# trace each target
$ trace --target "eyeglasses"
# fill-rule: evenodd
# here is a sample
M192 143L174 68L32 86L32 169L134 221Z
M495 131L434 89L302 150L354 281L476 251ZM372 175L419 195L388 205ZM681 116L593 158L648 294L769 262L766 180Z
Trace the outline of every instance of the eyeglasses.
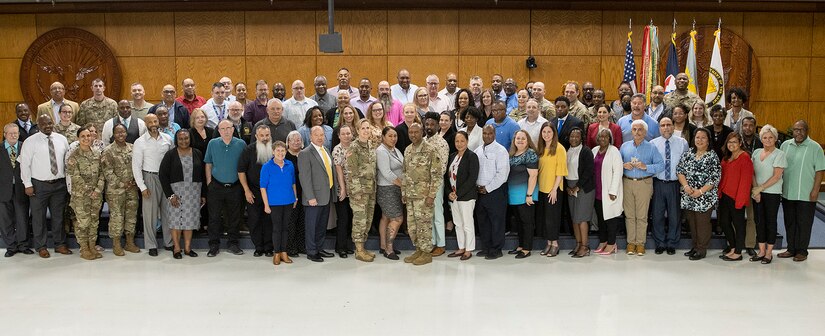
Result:
M175 90L164 90L161 92L168 94L174 94L175 92Z

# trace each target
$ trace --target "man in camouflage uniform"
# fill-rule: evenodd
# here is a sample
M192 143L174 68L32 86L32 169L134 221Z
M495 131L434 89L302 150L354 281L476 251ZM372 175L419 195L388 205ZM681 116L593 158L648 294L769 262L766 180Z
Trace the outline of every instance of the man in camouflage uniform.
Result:
M434 201L442 179L442 164L436 149L430 144L423 141L423 127L417 123L413 123L409 128L409 136L412 144L407 147L404 154L404 177L402 181L402 201L407 207L407 222L409 234L416 248L416 252L410 256L404 258L404 262L416 265L423 265L432 262L432 230Z
M449 147L446 140L437 133L440 129L438 122L440 115L434 112L425 113L424 126L427 138L426 142L430 144L436 151L441 163L439 176L443 176L445 171L449 155ZM445 231L444 208L443 206L444 192L442 185L442 178L438 182L437 192L434 202L433 235L432 245L436 245L431 252L433 257L437 257L445 253L445 244L446 246Z
M376 157L376 144L370 141L371 132L368 126L369 122L363 119L359 126L359 137L350 144L347 155L346 164L348 172L346 184L350 197L350 204L353 212L352 239L356 247L355 259L367 262L373 262L375 255L364 248L368 231L372 223L374 211L376 189L375 185ZM361 125L366 126L361 130Z
M81 103L78 112L75 116L74 122L82 127L88 123L93 123L98 134L98 140L102 137L103 126L106 121L117 116L117 112L118 106L116 101L104 95L105 86L102 80L98 78L92 81L92 85L93 97L86 100Z
M124 124L119 124L114 127L114 142L104 149L101 159L101 170L107 185L106 194L106 201L109 206L110 217L109 224L109 235L113 242L113 253L117 256L124 256L124 250L121 246L121 237L126 231L126 243L125 250L134 253L139 253L140 249L134 243L137 208L138 208L138 194L132 171L132 145L126 142L126 128Z
M75 211L77 218L75 233L81 252L81 258L88 260L92 260L103 257L94 247L97 237L99 221L99 213L102 203L101 196L104 185L103 176L100 172L100 163L101 153L91 148L90 146L94 136L87 130L83 130L79 137L82 145L68 157L66 165L66 174L71 177L72 182L71 199L71 206Z
M578 82L574 81L568 81L563 88L562 94L570 100L569 114L579 118L583 122L586 129L589 124L595 121L595 115L591 115L587 107L579 100L580 90Z
M547 100L545 97L546 91L544 82L535 82L533 86L532 95L534 99L538 102L540 113L541 116L548 120L552 119L555 115L555 107L553 102Z
M689 81L688 76L684 73L677 74L675 82L676 88L675 90L665 95L664 100L665 105L669 107L673 107L684 103L690 111L695 103L702 100L697 94L688 91L688 87Z

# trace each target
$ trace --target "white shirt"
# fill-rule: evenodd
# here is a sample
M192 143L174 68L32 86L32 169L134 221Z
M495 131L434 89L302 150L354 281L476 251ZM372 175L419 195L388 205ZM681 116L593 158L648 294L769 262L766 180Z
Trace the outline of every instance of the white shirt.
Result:
M288 120L292 121L296 125L303 125L307 110L312 107L318 106L317 102L309 98L304 98L304 100L298 101L293 97L287 100L283 104L283 116ZM322 114L326 112L323 110Z
M147 189L143 177L142 171L157 173L161 162L165 153L174 147L172 139L169 135L160 132L157 139L151 137L150 133L147 132L135 141L133 148L132 159L132 168L135 181L141 192Z
M440 114L442 112L451 110L448 98L439 95L434 99L429 98L429 105L430 109Z
M468 132L468 149L474 151L478 148L483 144L482 134L483 134L482 126L476 125L471 132ZM467 132L467 128L463 126L460 130Z
M340 89L337 85L336 86L328 89L327 93L337 98L337 95ZM358 93L358 89L351 86L348 89L348 90L350 97L354 97L358 95L359 91Z
M110 139L112 138L113 134L113 127L114 129L113 119L108 119L104 124L102 132L102 140L105 145L109 145L111 143ZM120 119L120 123L127 127L127 130L131 124L131 123L136 121L138 122L139 136L144 135L147 131L144 120L139 119L130 117L124 120L118 116L121 120Z
M486 146L483 144L473 151L478 155L479 163L479 172L477 180L477 185L485 187L488 193L498 189L501 185L507 181L510 169L509 160L509 153L504 147L494 140L493 142Z
M391 86L391 94L394 100L398 100L403 104L414 102L414 98L415 92L419 87L411 83L409 86L409 90L404 90L399 84L395 84Z
M517 123L519 125L520 129L525 130L529 134L534 145L537 145L540 135L541 126L545 123L549 121L540 115L539 115L534 123L529 122L526 117L519 120Z
M48 181L63 178L65 178L65 157L69 147L67 140L64 136L53 131L50 136L55 150L55 158L58 170L57 174L52 174L51 169L51 160L48 145L48 138L42 131L28 137L24 142L17 160L20 164L21 172L21 178L25 187L32 187L32 179L43 181Z
M443 89L438 92L438 95L442 97L447 99L448 104L448 108L451 110L455 109L455 103L456 95L460 89L460 88L456 87L455 91L453 93L449 93L446 88Z
M205 113L207 117L207 122L206 127L217 128L218 123L222 120L218 118L219 113L218 109L221 105L215 103L214 100L210 99L211 100L200 107ZM224 99L223 106L223 119L227 118L229 113L228 108L230 102ZM170 119L174 118L170 115Z
M227 106L228 106L229 103L237 100L237 97L234 95L228 95L230 96L226 97L224 101ZM206 103L207 104L215 103L214 102L214 98L209 98Z

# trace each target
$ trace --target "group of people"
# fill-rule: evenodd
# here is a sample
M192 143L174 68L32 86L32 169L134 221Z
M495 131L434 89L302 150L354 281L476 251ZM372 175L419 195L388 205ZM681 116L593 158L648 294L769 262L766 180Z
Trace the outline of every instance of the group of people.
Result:
M749 260L769 265L773 258L779 205L783 206L788 248L777 257L805 261L825 162L822 147L808 136L808 124L802 120L794 122L792 138L780 144L777 128L766 124L758 131L755 115L744 108L748 94L736 87L727 94L728 110L716 104L708 109L700 98L687 90L687 75L677 75L675 91L665 94L662 86L653 87L650 104L644 94L634 94L628 82L619 85L617 101L605 102L605 92L588 83L566 82L553 102L547 99L544 82L531 82L520 89L514 79L493 75L491 88L484 89L482 78L473 75L466 90L458 87L457 75L449 73L443 90L437 75L427 75L425 87L413 85L408 70L399 70L396 84L379 81L376 98L367 77L352 87L348 69L337 72L337 86L328 89L325 76L314 78L315 95L308 97L302 80L292 82L292 97L286 99L285 85L276 82L273 97L265 80L255 82L254 98L247 98L247 86L225 77L212 84L210 100L197 95L193 79L185 78L181 97L173 85L164 85L158 105L148 104L142 84L131 84L132 99L117 102L105 96L105 83L98 78L91 83L94 96L79 104L67 100L62 83L51 84L51 99L38 107L34 119L27 103L16 104L17 119L4 127L4 152L0 154L0 185L11 192L0 195L0 230L7 247L6 258L22 252L48 258L46 210L50 212L54 252L69 255L63 214L70 214L82 259L102 258L97 241L102 203L109 204L109 230L115 256L141 252L135 241L137 217L142 217L144 246L153 257L161 246L177 258L198 256L191 246L193 231L207 225L210 258L220 253L221 237L226 233L226 250L240 256L239 231L245 216L256 256L272 257L273 265L288 264L301 253L317 263L335 255L324 250L325 235L332 218L337 223L336 254L370 263L377 255L364 247L371 228L377 228L381 255L392 260L401 259L393 241L405 227L416 249L403 261L421 266L446 253L446 231L454 231L459 248L446 256L466 260L475 255L491 259L502 257L506 231L518 232L518 247L508 252L518 259L531 257L536 235L546 240L539 255L553 257L560 253L559 231L570 230L578 243L569 256L610 255L618 252L616 237L624 220L628 255L645 255L650 222L656 254L676 254L683 219L688 223L693 246L685 255L691 260L705 259L713 228L710 214L715 210L728 245L719 258L735 262L752 250ZM589 233L597 226L599 245L590 247Z

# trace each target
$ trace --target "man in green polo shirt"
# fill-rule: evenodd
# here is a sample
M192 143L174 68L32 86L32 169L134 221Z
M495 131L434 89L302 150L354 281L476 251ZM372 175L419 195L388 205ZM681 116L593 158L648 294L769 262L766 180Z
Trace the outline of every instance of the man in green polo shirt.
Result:
M776 256L783 258L791 258L795 261L800 262L806 260L808 255L808 246L810 241L816 203L825 168L825 155L820 145L808 137L808 124L802 119L793 124L793 139L784 142L780 149L786 153L787 165L783 175L783 209L788 249Z
M212 139L208 144L204 160L206 168L206 180L208 188L207 195L207 207L209 215L208 231L209 235L209 251L206 257L215 257L219 252L220 241L223 225L226 224L228 238L227 247L230 252L236 255L244 254L239 245L239 228L243 206L244 195L237 172L238 161L246 146L243 140L233 137L235 129L231 121L225 119L218 124L219 138Z

